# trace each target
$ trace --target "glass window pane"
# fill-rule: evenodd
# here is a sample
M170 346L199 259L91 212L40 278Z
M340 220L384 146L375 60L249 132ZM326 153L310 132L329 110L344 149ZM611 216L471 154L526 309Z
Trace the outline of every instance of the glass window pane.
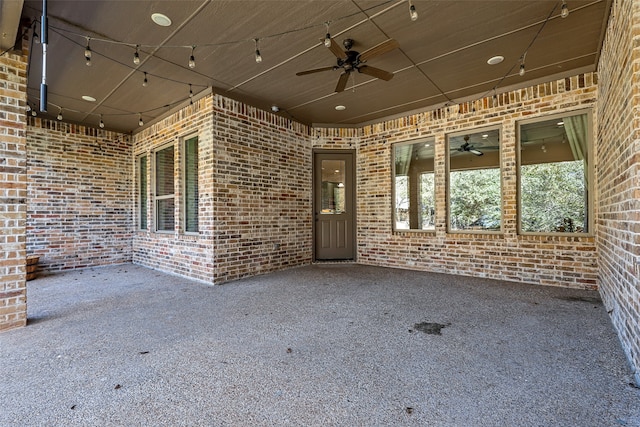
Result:
M534 232L553 233L560 232L579 233L588 231L588 151L589 123L587 113L563 118L520 125L520 227L522 232Z
M394 226L396 230L410 229L415 230L435 230L435 192L434 167L434 141L430 139L414 143L403 143L394 145L394 181L395 185L394 192L395 197L394 204Z
M162 196L174 194L174 149L172 145L156 152L156 173L155 177L156 187L156 196Z
M420 193L419 197L420 207L419 214L420 228L424 230L435 230L435 176L433 172L428 173L422 173L420 176Z
M194 137L185 141L185 172L184 170L185 182L184 203L185 209L185 232L198 232L198 138Z
M147 156L140 156L138 163L138 184L139 182L138 190L139 212L138 216L139 220L139 228L146 230L147 226L148 198L147 197L148 192L147 169Z
M346 183L345 176L346 165L344 160L322 160L322 196L320 214L340 214L345 213L345 187Z
M501 230L501 218L502 208L500 158L500 134L498 129L490 130L452 137L448 137L449 157L449 230L454 231L497 231Z
M161 231L173 231L175 228L175 214L174 210L175 206L174 195L174 147L170 146L156 152L155 159L155 181L156 193L155 214L156 230Z
M162 231L173 231L175 226L175 204L173 198L163 199L157 200L157 209L156 213L157 219L157 230Z

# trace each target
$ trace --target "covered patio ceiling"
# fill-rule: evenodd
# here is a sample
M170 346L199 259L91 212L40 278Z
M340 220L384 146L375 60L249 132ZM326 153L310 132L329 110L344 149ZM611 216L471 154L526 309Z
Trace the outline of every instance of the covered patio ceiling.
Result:
M212 87L214 91L268 110L276 106L279 114L309 124L351 126L397 115L475 99L514 88L595 70L612 0L566 1L569 16L561 18L562 1L413 1L418 17L414 22L410 15L410 2L403 0L248 1L244 0L220 1L74 1L48 0L49 32L47 77L49 102L47 112L38 114L55 119L60 113L65 121L97 126L102 120L106 128L128 133L164 114L190 101L190 90L195 95ZM391 38L397 41L399 47L369 58L364 65L394 73L388 82L363 72L350 72L343 92L334 91L344 68L299 76L298 72L338 65L336 56L322 41L328 31L341 49L345 39L353 39L353 50L361 53ZM28 103L38 110L42 64L42 44L32 44L28 82ZM41 19L42 0L25 0L21 16L28 25ZM14 8L18 0L0 0L3 13L1 32L12 31L19 16L5 11ZM151 19L156 12L168 17L172 24L162 27ZM85 51L88 43L91 50L91 66L86 66ZM37 23L27 28L27 34L41 33ZM488 59L499 56L505 60L490 66ZM256 40L263 62L255 61ZM188 65L191 54L196 62L193 68ZM137 49L140 62L133 61ZM525 75L518 72L524 63Z

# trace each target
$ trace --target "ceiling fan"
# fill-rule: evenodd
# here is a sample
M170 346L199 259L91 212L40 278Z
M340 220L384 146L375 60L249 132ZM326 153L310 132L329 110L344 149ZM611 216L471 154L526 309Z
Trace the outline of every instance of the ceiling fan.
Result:
M473 147L475 146L469 144L469 137L468 135L464 137L465 142L457 149L457 150L461 152L469 152L477 156L481 156L485 153L477 149Z
M387 81L391 80L395 74L384 70L366 65L366 61L374 57L381 55L399 47L398 42L393 39L389 39L361 53L351 50L355 41L351 39L345 39L342 44L346 50L345 52L334 39L331 39L330 50L337 58L337 65L304 71L295 74L299 76L321 72L343 69L343 73L340 76L334 92L342 92L346 87L350 73L354 71Z

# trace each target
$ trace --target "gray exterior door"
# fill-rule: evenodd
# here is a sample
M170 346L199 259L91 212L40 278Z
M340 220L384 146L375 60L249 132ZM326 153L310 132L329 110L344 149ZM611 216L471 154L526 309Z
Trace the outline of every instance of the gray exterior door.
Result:
M354 153L343 151L330 152L326 151L319 151L314 153L314 234L315 260L355 260L355 192Z

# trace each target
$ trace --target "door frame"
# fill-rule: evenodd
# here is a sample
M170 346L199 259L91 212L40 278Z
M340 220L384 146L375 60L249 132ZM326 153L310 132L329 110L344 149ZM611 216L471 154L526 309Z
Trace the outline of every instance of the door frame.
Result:
M345 261L356 261L358 252L357 247L357 194L356 171L356 149L330 149L314 148L312 151L312 256L313 262L322 262L325 260L317 260L316 255L316 240L317 218L320 212L317 210L318 198L316 192L317 179L316 166L316 156L319 154L347 154L351 155L351 172L350 177L353 184L352 199L353 212L352 219L352 235L353 255L353 259L345 259Z

